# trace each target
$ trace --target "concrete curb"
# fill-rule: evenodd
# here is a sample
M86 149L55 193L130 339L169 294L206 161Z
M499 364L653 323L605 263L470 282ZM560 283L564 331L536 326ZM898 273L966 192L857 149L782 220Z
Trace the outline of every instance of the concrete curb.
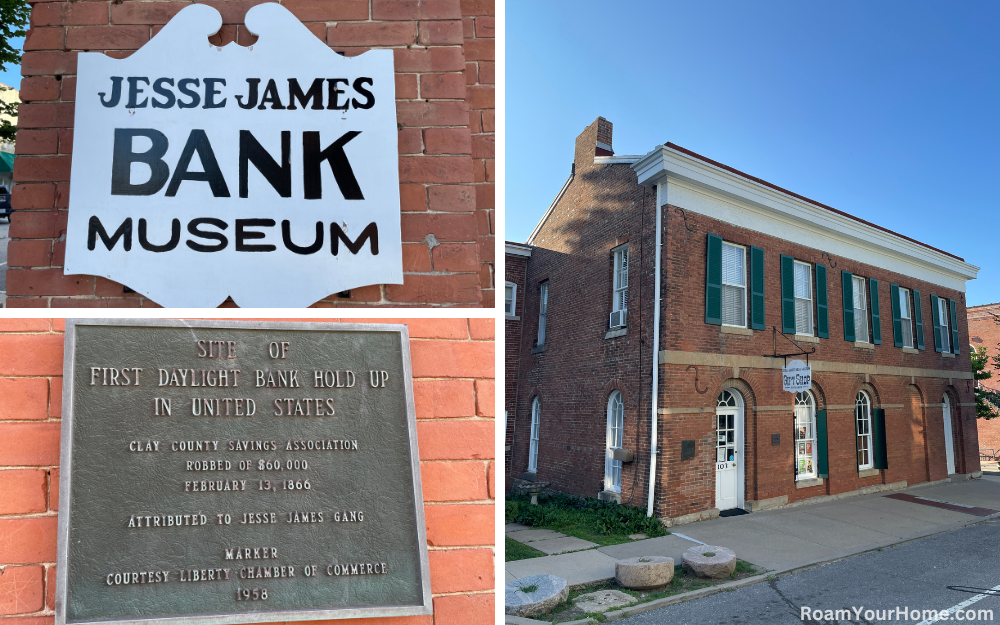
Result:
M909 538L893 543L826 560L819 560L777 571L773 571L742 579L660 599L615 611L609 611L604 614L606 620L614 620L688 601L735 589L824 566L876 551L932 537L979 524L1000 519L1000 513L974 520L951 528L918 537ZM588 621L575 621L572 623L583 623ZM572 625L569 623L563 623L559 625Z

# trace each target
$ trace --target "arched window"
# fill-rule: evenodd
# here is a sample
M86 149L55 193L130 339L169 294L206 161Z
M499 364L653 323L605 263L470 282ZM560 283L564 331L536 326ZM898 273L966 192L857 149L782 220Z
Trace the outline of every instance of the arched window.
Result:
M796 480L812 479L816 478L817 458L816 440L815 403L812 393L808 391L802 391L795 394L795 460Z
M537 472L539 428L541 405L539 397L535 397L532 404L532 409L530 439L529 454L528 471L533 473Z
M867 393L861 391L856 395L855 408L858 464L858 470L870 469L874 467L874 461L872 439L871 401Z
M613 449L620 449L623 444L623 430L624 412L622 394L616 390L610 394L607 409L607 433L605 479L605 490L621 493L621 479L622 461L613 459Z

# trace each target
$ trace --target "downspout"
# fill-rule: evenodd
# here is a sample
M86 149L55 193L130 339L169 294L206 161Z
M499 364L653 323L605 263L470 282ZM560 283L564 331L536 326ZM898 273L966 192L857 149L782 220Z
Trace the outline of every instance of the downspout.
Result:
M652 373L650 459L650 474L648 492L647 517L653 516L656 475L657 444L658 438L657 432L658 414L658 388L660 320L662 226L662 205L663 183L657 183L656 208L655 286L654 291L654 320Z

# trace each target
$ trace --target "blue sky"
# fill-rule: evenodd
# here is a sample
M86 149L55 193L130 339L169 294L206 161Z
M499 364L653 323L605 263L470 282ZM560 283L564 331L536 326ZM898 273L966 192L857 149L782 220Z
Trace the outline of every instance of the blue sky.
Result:
M668 140L755 176L955 254L982 268L978 279L968 283L967 303L974 305L1000 301L1000 256L996 252L998 196L993 190L1000 175L1000 2L891 2L572 2L508 0L506 7L506 239L524 241L569 174L575 137L599 115L614 122L614 149L617 154L641 154Z
M8 65L6 71L0 71L0 82L19 90L21 79L19 66ZM11 45L17 49L21 49L25 39L21 37L10 40Z

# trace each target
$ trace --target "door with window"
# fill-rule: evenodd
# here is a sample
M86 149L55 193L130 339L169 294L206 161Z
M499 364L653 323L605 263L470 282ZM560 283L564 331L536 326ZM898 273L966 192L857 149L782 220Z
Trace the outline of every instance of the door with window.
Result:
M944 434L946 458L946 463L948 474L951 475L956 472L955 461L950 398L945 394L943 397L943 416Z
M742 397L734 391L727 389L722 392L717 400L716 423L716 508L723 510L742 507L744 502L743 485L743 463L742 459L743 441L743 404Z
M624 413L622 396L620 392L616 390L610 394L607 410L607 432L605 478L605 490L620 493L621 489L621 481L622 461L613 459L613 450L622 448L623 440L623 427Z

